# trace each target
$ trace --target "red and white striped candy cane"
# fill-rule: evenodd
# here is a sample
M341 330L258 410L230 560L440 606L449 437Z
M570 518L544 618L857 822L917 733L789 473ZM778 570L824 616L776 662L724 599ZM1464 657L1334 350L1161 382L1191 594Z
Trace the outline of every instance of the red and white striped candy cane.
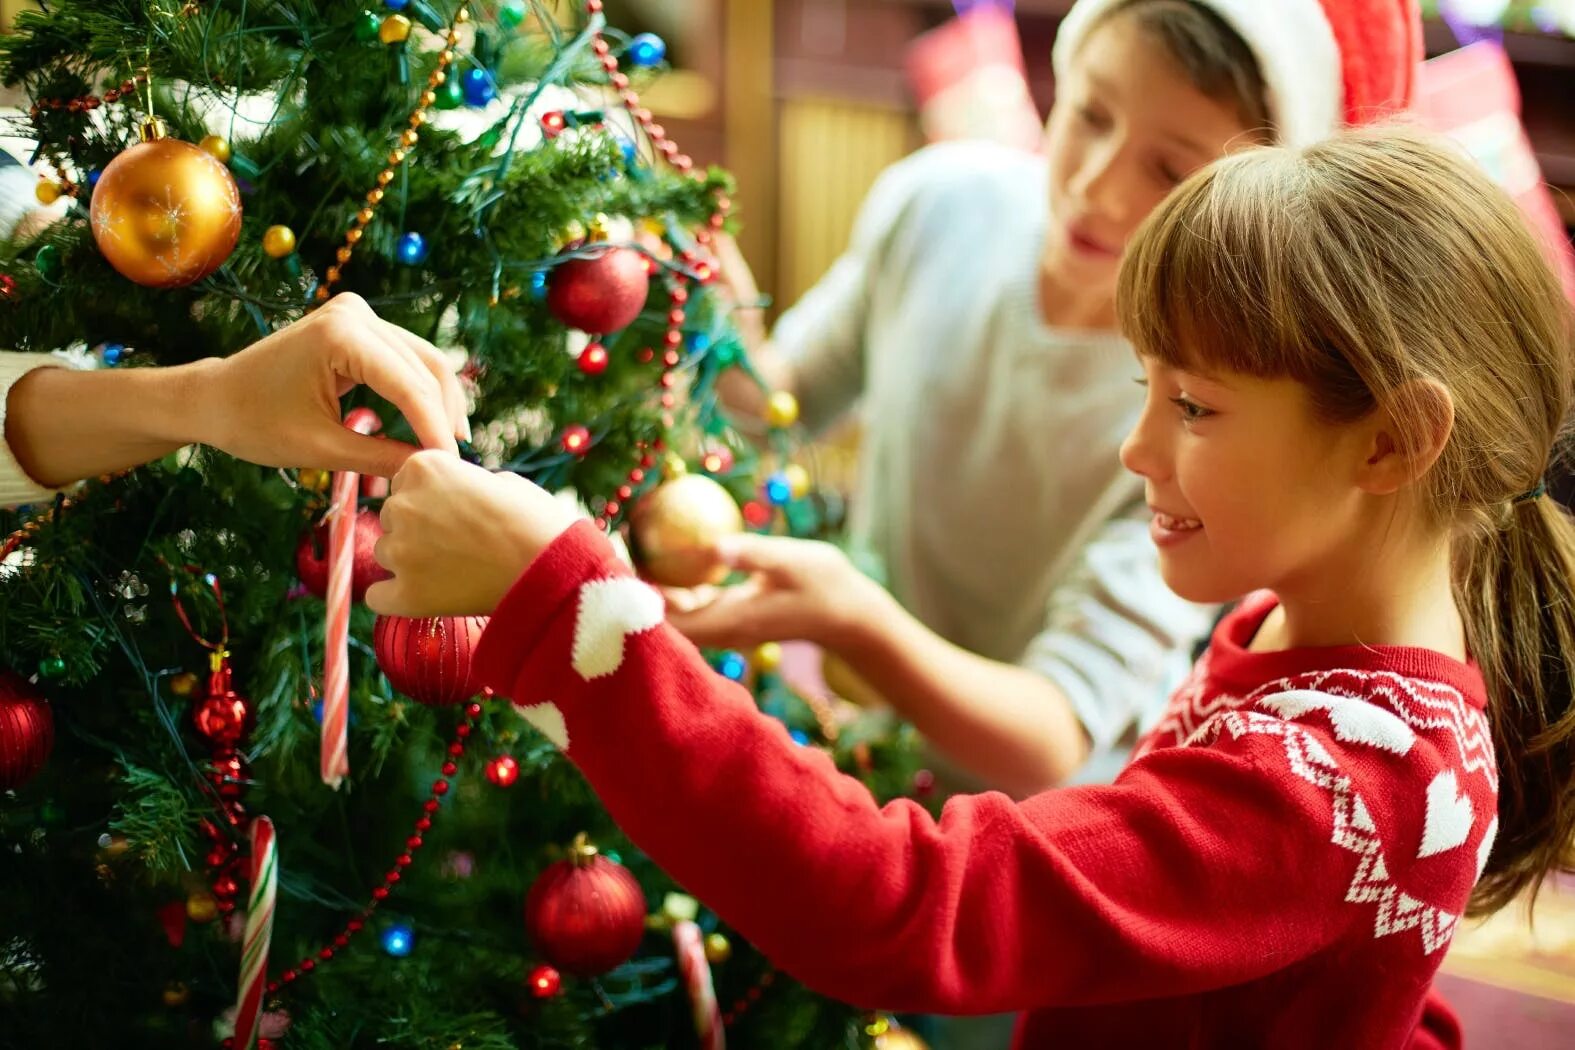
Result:
M680 920L673 925L673 935L680 978L689 995L701 1050L725 1050L725 1032L720 1009L715 996L710 965L705 953L703 937L697 924L690 920Z
M337 789L348 772L347 734L349 695L348 661L349 657L348 632L352 601L355 531L359 485L358 474L352 471L340 471L333 479L328 561L328 580L326 596L326 634L320 764L321 776L325 784ZM345 425L358 433L370 434L380 429L381 423L377 415L368 408L356 408L346 415Z
M234 1050L250 1050L255 1045L259 1032L276 898L277 852L274 828L268 817L258 816L250 824L250 890L244 937L234 1037Z

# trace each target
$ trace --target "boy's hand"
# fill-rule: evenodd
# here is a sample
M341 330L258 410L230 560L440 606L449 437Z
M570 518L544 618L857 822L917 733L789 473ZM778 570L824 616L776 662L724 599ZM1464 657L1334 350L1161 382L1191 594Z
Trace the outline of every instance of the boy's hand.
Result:
M493 473L441 452L423 451L410 456L393 480L391 494L380 514L384 532L375 549L377 561L394 574L393 579L373 584L366 593L367 604L377 612L405 616L489 615L536 556L578 519L570 509L545 491L514 474Z
M192 438L265 466L314 467L390 477L414 450L404 443L355 434L342 426L339 397L363 383L394 404L405 416L423 447L456 452L456 437L469 438L463 393L447 359L427 341L378 317L360 296L342 293L314 312L229 358L200 362L189 367L191 377L189 413L196 432Z
M735 586L668 592L668 622L700 646L745 649L770 641L808 640L835 650L875 617L891 598L875 583L858 571L841 551L828 543L742 534L718 544L718 554L732 568L752 574L748 580Z

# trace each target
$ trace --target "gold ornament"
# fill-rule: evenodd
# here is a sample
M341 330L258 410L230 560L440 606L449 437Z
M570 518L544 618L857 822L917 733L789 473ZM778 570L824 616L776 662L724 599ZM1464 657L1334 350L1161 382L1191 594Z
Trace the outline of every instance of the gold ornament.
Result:
M899 1027L892 1023L885 1032L874 1039L875 1050L929 1050L927 1043L911 1030Z
M173 676L170 681L170 690L173 695L184 698L190 697L194 694L200 683L199 677L194 672L183 672Z
M200 891L190 895L186 902L186 910L188 918L194 922L201 923L207 923L213 921L218 915L218 907L216 899L210 894L204 891Z
M186 1003L190 996L190 989L183 981L170 981L162 991L162 1000L167 1007L176 1008Z
M162 122L155 117L142 124L143 141L122 152L105 168L92 196L91 225L99 249L118 272L135 282L148 287L172 288L191 284L216 270L232 253L240 232L242 212L239 190L230 171L213 156L192 144L167 138Z
M309 491L320 492L326 491L330 483L331 477L329 472L315 468L303 468L298 472L297 479L299 485Z
M715 932L705 937L704 948L707 960L714 965L726 962L731 956L731 946L728 940L723 934Z
M811 481L809 473L801 464L793 463L784 468L783 473L789 483L791 493L794 499L801 499L809 493L811 486Z
M756 669L761 672L768 673L776 671L781 665L783 656L782 649L778 643L768 642L758 646L754 652L753 663Z
M232 149L228 140L219 135L211 134L200 140L199 147L223 164L229 164L232 154Z
M386 46L407 41L412 29L412 24L409 18L401 14L390 14L383 19L379 29L379 38Z
M296 247L296 236L290 227L283 225L273 225L266 230L263 239L263 248L266 254L275 259L281 259L293 253Z
M769 396L766 408L766 418L770 426L781 429L793 426L799 418L799 405L795 395L786 391L776 391Z
M60 185L47 179L42 179L35 185L35 197L42 205L52 205L58 200L62 193Z
M727 576L728 568L717 558L714 548L718 540L743 532L743 517L733 497L717 482L700 474L683 474L661 484L638 502L630 518L637 558L646 577L658 583L676 587L692 587L707 583L718 583Z

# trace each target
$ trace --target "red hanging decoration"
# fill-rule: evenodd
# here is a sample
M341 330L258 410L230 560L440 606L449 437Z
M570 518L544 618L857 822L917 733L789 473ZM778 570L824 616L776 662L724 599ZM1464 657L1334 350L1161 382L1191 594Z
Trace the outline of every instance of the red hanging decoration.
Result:
M626 868L599 854L582 833L575 841L570 858L551 865L535 881L526 898L524 914L527 933L541 955L558 970L587 978L608 972L627 960L637 949L644 933L646 902L638 882Z
M554 998L561 992L561 976L557 970L550 966L544 964L534 968L527 979L527 985L533 997L540 999Z
M650 277L642 254L630 248L608 247L583 257L570 258L554 267L549 280L547 304L554 317L567 326L593 333L608 333L624 328L640 315L648 294Z
M375 560L374 547L383 534L379 513L368 508L357 512L355 528L352 579L352 600L361 601L371 583L390 578L391 574ZM320 598L326 598L327 587L329 526L324 522L307 531L301 538L296 551L296 567L301 582L308 592Z
M13 790L27 784L44 766L51 751L54 737L53 715L47 700L27 681L12 671L0 669L0 790Z
M212 666L207 693L193 709L193 721L199 733L216 748L226 751L235 747L250 726L251 710L249 701L237 694L232 688L230 668L226 653L216 652L211 654Z
M380 615L374 628L374 648L378 664L396 690L428 706L447 706L462 703L480 691L480 685L474 680L472 660L488 619L484 617L446 617L415 619Z

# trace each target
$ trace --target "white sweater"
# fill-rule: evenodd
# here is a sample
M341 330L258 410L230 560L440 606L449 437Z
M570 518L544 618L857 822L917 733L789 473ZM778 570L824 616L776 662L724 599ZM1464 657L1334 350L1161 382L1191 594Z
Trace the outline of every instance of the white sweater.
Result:
M48 504L59 490L40 485L27 475L15 458L8 443L0 439L0 508L29 504ZM5 420L10 389L26 373L38 367L60 367L64 362L50 354L0 351L0 436L4 436Z
M1214 611L1182 601L1164 585L1146 525L1141 481L1120 466L1117 449L1141 410L1140 371L1127 344L1114 334L1046 328L1037 309L1038 265L1047 219L1047 176L1044 159L972 140L927 147L884 172L864 203L846 254L776 325L774 343L792 367L806 423L823 426L862 399L864 453L851 524L857 548L881 561L893 594L924 623L950 640L990 659L1021 663L1046 675L1069 696L1098 753L1114 748L1138 723L1157 715L1170 689L1189 670L1191 646L1206 634Z

